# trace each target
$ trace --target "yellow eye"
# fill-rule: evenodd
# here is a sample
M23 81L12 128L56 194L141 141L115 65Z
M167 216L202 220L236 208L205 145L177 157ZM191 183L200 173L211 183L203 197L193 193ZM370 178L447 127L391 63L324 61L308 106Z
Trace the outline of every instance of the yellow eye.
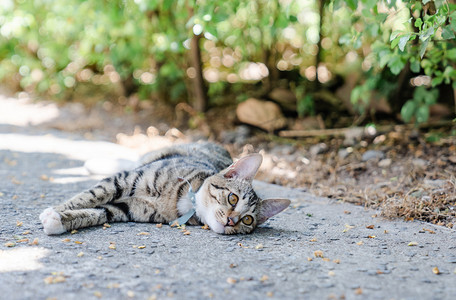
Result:
M249 215L245 215L242 219L242 222L246 225L251 225L253 222L253 217Z
M230 205L234 207L237 203L239 199L238 200L238 196L232 193L231 192L228 196L228 201Z

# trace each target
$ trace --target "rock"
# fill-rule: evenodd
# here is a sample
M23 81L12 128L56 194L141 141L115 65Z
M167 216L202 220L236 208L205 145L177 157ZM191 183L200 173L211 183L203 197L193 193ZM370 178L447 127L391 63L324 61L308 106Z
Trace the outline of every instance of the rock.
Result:
M353 146L359 142L363 136L364 134L364 129L359 127L355 127L348 129L345 133L345 138L343 142L344 146Z
M240 103L236 109L236 113L238 118L241 122L255 126L270 132L285 127L287 122L281 111L279 106L273 102L269 101L265 101L253 98L250 98L244 102Z
M385 155L384 152L376 150L367 150L362 156L362 161L367 161L375 159L380 160L378 159L383 159Z
M392 162L392 160L388 158L384 159L383 159L379 161L378 166L382 168L386 168L390 166Z
M350 148L351 151L349 151L349 148L341 148L343 149L339 149L338 153L338 157L341 159L345 159L347 157L352 153L352 149Z
M412 160L413 167L414 165L415 167L425 169L429 163L429 162L423 159L417 158L416 158Z
M275 88L270 92L268 96L286 110L296 112L296 109L297 99L294 93L291 91L287 89L281 88Z
M328 146L324 143L320 143L315 145L314 145L310 147L309 151L312 156L316 156L316 155L324 153L328 151Z

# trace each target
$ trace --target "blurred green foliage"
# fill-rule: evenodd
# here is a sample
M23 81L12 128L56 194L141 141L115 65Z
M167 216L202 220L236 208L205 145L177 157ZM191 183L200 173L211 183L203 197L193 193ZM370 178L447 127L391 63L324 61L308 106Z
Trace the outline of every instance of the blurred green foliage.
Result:
M451 1L440 1L312 0L237 0L230 1L186 0L2 0L0 4L0 81L27 91L69 100L81 86L106 87L125 97L137 94L142 99L160 99L173 103L192 100L195 72L191 59L190 41L196 35L200 35L201 63L208 94L213 104L219 100L245 99L252 83L261 82L265 94L276 86L284 86L294 92L297 98L296 109L299 116L316 114L316 101L322 101L314 93L321 89L331 89L331 81L340 76L345 82L352 76L356 83L349 98L355 114L365 114L374 94L380 93L391 101L397 101L395 94L406 86L411 90L419 86L411 100L398 103L404 121L425 122L429 115L429 106L438 100L434 90L443 85L451 85L456 92L456 5ZM281 73L297 74L292 80ZM415 80L418 76L425 76L424 80Z

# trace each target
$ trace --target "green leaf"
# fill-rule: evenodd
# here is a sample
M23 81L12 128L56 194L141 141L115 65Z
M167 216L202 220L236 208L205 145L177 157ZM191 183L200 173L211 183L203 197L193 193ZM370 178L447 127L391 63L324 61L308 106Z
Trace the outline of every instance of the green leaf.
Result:
M402 31L400 31L396 30L398 31L393 31L390 36L390 41L392 41L402 33Z
M424 33L420 33L420 39L423 41L427 41L429 38L430 37L435 33L435 28L432 26L428 28Z
M455 37L455 35L453 31L449 25L444 27L443 26L442 33L442 38L445 39L454 39Z
M406 34L402 36L399 41L398 46L401 51L404 51L406 44L410 38L411 34Z
M416 28L421 29L421 27L423 23L422 19L421 18L417 18L414 24L414 25Z
M420 62L418 60L414 60L414 61L410 63L410 67L411 71L415 73L419 73L420 71Z
M356 9L358 5L358 0L346 0L347 5L353 10L357 10Z
M416 119L417 123L422 123L426 122L429 118L429 107L425 105L419 106L416 112Z
M407 123L410 122L410 121L413 116L415 112L416 106L414 101L410 100L408 100L403 106L401 110L401 114L403 121Z
M442 83L444 78L443 76L438 76L440 77L436 77L431 80L431 84L433 88L434 87L441 84Z
M391 49L394 49L398 44L400 40L400 38L398 37L394 39L391 43Z
M422 44L421 42L420 49L420 57L423 58L428 44L429 42L428 38L427 40L425 40Z
M393 55L391 59L389 60L388 65L391 71L394 75L398 75L401 71L404 68L405 64L402 59L401 56L397 55Z
M446 56L450 59L452 60L456 60L456 48L452 48L454 49L451 49L446 52Z

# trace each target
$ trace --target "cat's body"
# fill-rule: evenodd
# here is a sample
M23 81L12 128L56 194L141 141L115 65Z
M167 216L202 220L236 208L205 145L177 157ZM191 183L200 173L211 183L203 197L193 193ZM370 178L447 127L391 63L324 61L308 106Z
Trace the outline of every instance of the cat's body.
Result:
M189 225L208 224L215 232L228 234L237 233L249 233L259 224L289 206L289 200L278 199L261 201L252 189L251 182L262 160L261 155L252 155L241 159L233 164L229 153L221 147L210 143L202 143L177 146L148 154L143 165L134 170L120 172L113 176L105 178L92 188L77 195L66 202L53 208L46 209L40 216L46 234L58 234L75 229L103 224L109 222L124 222L128 221L162 223L169 223L193 209L197 212L188 221ZM193 206L189 193L189 184L195 193L196 202Z

